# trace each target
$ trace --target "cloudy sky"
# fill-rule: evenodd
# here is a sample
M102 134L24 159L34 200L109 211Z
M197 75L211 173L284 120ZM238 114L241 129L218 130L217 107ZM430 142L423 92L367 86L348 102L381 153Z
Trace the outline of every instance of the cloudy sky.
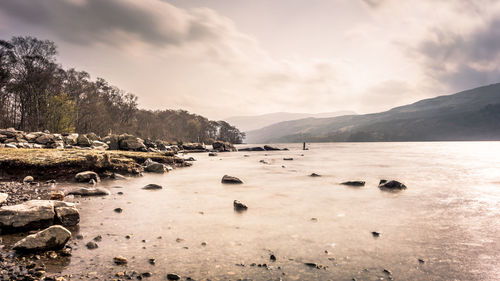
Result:
M492 0L239 0L105 0L1 0L0 5L0 38L7 39L15 35L30 35L55 41L58 46L60 63L66 68L72 67L89 72L94 77L103 77L115 85L138 96L141 107L149 109L182 108L217 120L230 116L261 114L281 111L314 113L347 110L363 113L380 111L429 97L445 94L500 81L500 1Z

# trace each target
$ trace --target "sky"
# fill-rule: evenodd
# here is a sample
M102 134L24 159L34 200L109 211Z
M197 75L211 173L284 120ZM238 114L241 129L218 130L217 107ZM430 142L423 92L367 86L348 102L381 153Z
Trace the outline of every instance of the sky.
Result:
M500 1L492 0L207 0L36 0L1 0L0 5L0 39L8 40L13 36L33 36L54 41L58 45L59 61L64 67L88 71L93 78L101 77L118 87L139 96L139 107L149 109L183 109L217 120L236 115L255 115L276 112L293 112L314 113L350 110L360 113L378 112L426 98L453 93L483 85L500 82Z

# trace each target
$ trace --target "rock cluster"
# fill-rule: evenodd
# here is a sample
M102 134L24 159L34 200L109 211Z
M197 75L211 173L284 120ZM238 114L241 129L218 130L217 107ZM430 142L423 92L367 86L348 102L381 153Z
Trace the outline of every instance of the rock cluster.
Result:
M213 150L217 151L218 152L228 152L237 151L236 149L231 143L227 142L220 141L216 141L212 143Z
M251 147L238 149L238 151L280 151L280 150L284 151L288 151L288 148L286 148L280 149L280 148L268 145L264 145L263 147Z
M0 208L0 233L25 231L30 230L44 228L56 224L60 224L64 226L73 226L78 224L80 219L79 213L74 204L60 201L44 200L32 200L21 204L10 206L4 206Z
M99 137L95 133L81 134L72 133L54 134L47 131L41 132L25 132L11 128L7 129L0 129L0 147L15 148L56 148L60 149L71 148L84 149L107 150L120 150L150 152L171 152L173 156L178 150L177 146L172 146L160 140L155 141L142 139L128 134L120 134L122 135L111 134L103 138Z

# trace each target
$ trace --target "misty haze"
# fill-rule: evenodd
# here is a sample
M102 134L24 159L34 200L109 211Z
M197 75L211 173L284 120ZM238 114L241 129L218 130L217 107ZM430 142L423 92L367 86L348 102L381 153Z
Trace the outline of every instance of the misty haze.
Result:
M0 5L0 280L66 281L71 280L439 280L484 281L500 280L500 1L491 0L409 1L387 0L237 0L1 0Z

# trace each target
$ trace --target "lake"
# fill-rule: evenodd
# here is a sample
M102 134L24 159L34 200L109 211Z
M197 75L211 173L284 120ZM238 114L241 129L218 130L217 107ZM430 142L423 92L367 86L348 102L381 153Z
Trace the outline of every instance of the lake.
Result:
M153 273L151 280L165 280L166 273L176 273L184 278L222 280L245 278L259 280L390 280L500 280L500 142L428 142L424 143L328 143L308 144L309 151L301 150L303 144L283 144L278 147L289 147L289 151L220 153L215 157L209 157L207 153L186 155L197 159L192 167L177 169L165 175L152 175L121 181L105 181L100 185L111 189L111 197L80 199L81 220L78 232L84 236L84 240L73 240L73 257L64 267L48 265L50 270L76 274L83 273L97 276L112 275L119 271L130 270ZM398 192L381 191L377 186L380 179L395 179L407 185L408 189ZM221 184L221 177L226 174L238 177L245 182L241 185ZM104 237L96 250L88 250L84 245L98 235ZM113 256L125 256L129 261L126 268L113 265ZM239 200L248 206L248 211L240 213L233 210L233 200ZM351 187L338 184L350 180L366 181L365 187ZM163 190L152 191L140 189L148 183L162 184ZM152 257L157 261L154 266L147 261ZM319 268L308 266L304 263L316 263ZM284 161L283 157L293 157L293 161ZM123 209L122 213L113 212L118 207ZM373 231L381 233L379 237L372 236ZM309 177L314 172L322 177ZM269 260L272 253L277 261ZM118 184L124 188L110 188Z

